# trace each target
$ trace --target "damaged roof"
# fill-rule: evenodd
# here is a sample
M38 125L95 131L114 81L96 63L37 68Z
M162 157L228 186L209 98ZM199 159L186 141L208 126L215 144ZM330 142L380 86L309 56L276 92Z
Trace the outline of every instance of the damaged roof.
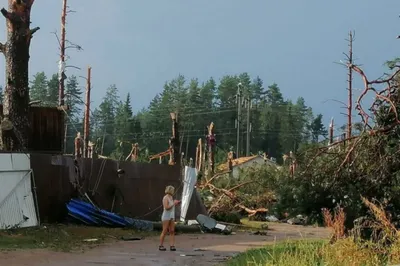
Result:
M242 157L235 159L232 160L232 166L234 167L241 164L245 163L254 159L261 156L257 155L253 155L255 156L243 157ZM227 171L228 169L228 163L226 162L222 164L221 164L217 167L218 171Z

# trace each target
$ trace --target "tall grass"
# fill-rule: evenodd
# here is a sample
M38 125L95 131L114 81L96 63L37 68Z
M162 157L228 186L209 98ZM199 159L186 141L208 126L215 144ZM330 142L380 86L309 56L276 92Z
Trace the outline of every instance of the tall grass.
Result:
M375 266L392 265L400 263L400 233L391 222L381 205L375 204L362 197L363 202L369 209L374 218L367 223L369 229L373 231L372 237L367 240L360 238L357 229L345 235L345 222L346 216L342 208L336 208L332 214L329 210L324 209L323 213L325 225L332 230L332 236L331 241L315 241L305 240L285 242L267 246L263 248L249 251L239 255L227 263L227 265L234 266L250 265L271 266L275 265L288 266L296 265L301 266L317 265L342 266Z
M289 242L279 243L267 246L261 249L254 249L239 255L226 264L229 266L255 265L253 266L264 265L270 266L274 265L293 266L323 265L321 260L320 251L325 244L323 241L287 241Z

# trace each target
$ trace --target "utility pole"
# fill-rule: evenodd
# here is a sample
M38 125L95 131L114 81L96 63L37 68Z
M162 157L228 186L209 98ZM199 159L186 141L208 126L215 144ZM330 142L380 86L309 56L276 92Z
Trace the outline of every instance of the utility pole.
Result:
M88 153L89 137L90 127L89 123L90 115L90 104L91 84L91 69L90 65L87 69L87 81L86 92L85 107L84 126L84 157L88 159Z
M59 72L59 77L58 75L59 81L59 105L60 107L64 106L64 95L65 95L64 91L65 83L64 85L65 75L65 49L66 51L65 44L65 40L66 33L65 28L66 24L67 4L67 0L63 0L63 4L61 18L61 30L60 51Z
M240 146L240 133L241 109L241 103L242 105L241 99L241 95L242 91L241 88L242 84L240 82L237 86L238 88L236 96L237 102L238 111L236 124L237 130L237 137L236 158L239 158Z
M329 127L329 144L327 145L332 145L333 143L333 139L334 123L334 119L332 116L331 121Z
M250 98L246 98L247 115L247 119L246 136L246 156L250 156L250 137L251 129L250 116L251 102Z
M349 35L349 40L348 38L349 46L348 63L348 107L347 105L348 113L348 119L347 134L347 138L351 138L352 134L352 76L353 68L352 70L353 64L353 43L354 37L353 39L353 34L350 30Z

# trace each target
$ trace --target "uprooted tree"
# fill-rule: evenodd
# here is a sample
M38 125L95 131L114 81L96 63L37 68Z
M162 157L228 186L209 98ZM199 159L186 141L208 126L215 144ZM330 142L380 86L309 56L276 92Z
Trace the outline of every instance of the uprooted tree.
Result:
M28 72L30 43L34 33L39 30L39 27L30 29L31 22L30 17L31 10L34 0L8 0L8 10L2 8L0 12L6 18L7 34L7 42L4 44L0 43L0 51L5 55L6 61L6 82L4 91L3 110L3 115L1 123L2 142L3 150L14 151L23 150L27 148L29 129L28 111L29 107L29 76Z

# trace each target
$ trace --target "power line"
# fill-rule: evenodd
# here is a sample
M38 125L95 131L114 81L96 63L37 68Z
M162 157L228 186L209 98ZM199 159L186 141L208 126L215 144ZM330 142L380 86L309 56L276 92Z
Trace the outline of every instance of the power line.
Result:
M192 116L208 114L216 114L230 112L236 112L237 110L235 107L234 109L224 110L197 112L182 114L181 115L185 117ZM114 119L104 120L103 121L101 117L94 117L94 120L93 118L91 119L96 121L92 122L93 124L98 123L102 125L112 125L116 124L115 117ZM285 110L287 111L275 110L270 110L269 113L278 113L283 114L290 113L293 111ZM297 113L293 113L291 114L293 118L300 117L303 115ZM120 121L125 124L135 123L138 121ZM82 124L82 122L75 122L72 124L78 125ZM257 111L253 109L249 111L251 112L255 112ZM154 115L154 118L155 117L159 117L159 115ZM149 114L146 114L146 116L149 116ZM151 117L153 115L150 114Z
M168 131L163 132L158 132L135 133L117 133L107 134L107 136L120 137L127 136L136 137L140 137L144 136L147 138L159 138L157 137L164 138L170 138L170 132ZM253 136L259 136L262 134L285 134L291 136L298 136L302 134L306 134L309 132L305 132L294 130L255 130L257 131L253 131ZM232 132L226 132L226 131L230 130L232 131L236 128L231 128L229 129L225 129L225 132L221 132L216 131L215 135L218 137L219 136L230 135L236 134L238 133ZM207 134L201 133L197 134L185 134L186 138L188 136L193 136L191 137L198 136L204 136ZM182 133L186 133L190 132L193 133L203 131L203 130L198 129L200 130L192 130L182 131ZM240 135L241 134L245 133L245 131L241 131ZM73 137L71 134L69 137ZM160 136L155 136L155 135L159 135Z

